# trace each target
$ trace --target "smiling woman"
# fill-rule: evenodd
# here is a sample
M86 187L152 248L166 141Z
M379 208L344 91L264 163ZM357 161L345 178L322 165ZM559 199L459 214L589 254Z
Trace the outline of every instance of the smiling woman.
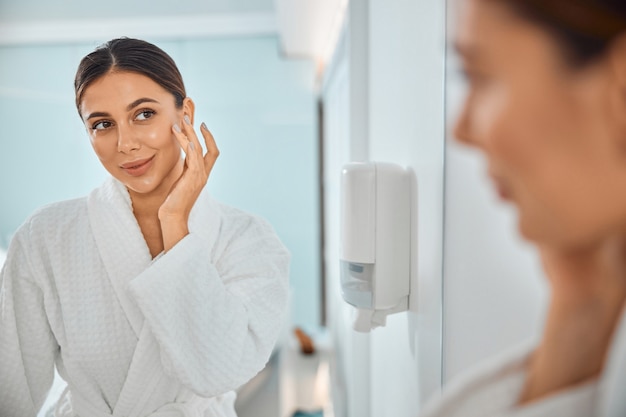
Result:
M286 313L289 254L266 221L215 201L208 194L205 186L219 152L212 135L203 123L201 131L207 150L205 154L194 128L194 103L186 95L180 74L171 58L159 48L144 41L124 38L110 41L83 59L76 75L76 105L97 156L112 177L88 196L47 206L32 215L13 237L1 277L0 366L0 410L3 415L36 416L44 401L56 368L68 386L55 408L52 416L234 416L234 390L261 371L269 357Z
M78 94L81 98L79 112L83 118L94 150L105 169L115 178L126 185L133 201L135 216L141 227L153 257L164 249L164 241L159 232L166 233L170 230L155 223L155 212L158 218L183 215L182 223L186 223L184 217L188 216L190 207L175 207L185 198L196 193L183 180L191 179L199 182L197 186L203 186L218 153L213 137L203 123L202 131L207 141L208 152L203 161L196 157L202 149L191 128L194 105L190 98L179 99L156 82L144 75L133 72L115 70L92 82L86 90L82 90L84 83L77 87ZM196 169L203 167L207 170L192 177L193 169L181 178L184 166L180 154L181 147L186 150L188 167ZM183 135L180 125L185 127L185 132L190 131L189 135ZM181 197L179 190L187 194ZM181 182L172 187L180 178ZM180 224L184 231L186 225ZM169 241L168 249L173 245ZM177 209L184 211L178 214ZM196 142L198 151L194 149Z

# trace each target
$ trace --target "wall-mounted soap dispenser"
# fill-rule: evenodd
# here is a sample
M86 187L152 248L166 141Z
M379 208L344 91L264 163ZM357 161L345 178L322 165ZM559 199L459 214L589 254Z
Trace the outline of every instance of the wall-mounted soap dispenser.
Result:
M341 184L341 227L340 270L341 290L344 300L356 308L354 329L361 332L367 332L376 327L385 325L387 315L407 310L410 287L411 213L411 191L410 172L396 164L367 162L369 163L351 163L343 166Z

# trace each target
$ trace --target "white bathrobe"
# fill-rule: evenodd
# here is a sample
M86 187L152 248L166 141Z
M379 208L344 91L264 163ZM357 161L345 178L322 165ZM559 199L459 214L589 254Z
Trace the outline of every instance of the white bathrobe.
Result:
M441 397L431 401L420 416L425 417L626 417L626 311L625 309L612 341L605 369L599 378L553 394L524 406L516 406L525 381L527 364L536 343L531 342L513 349L471 370L454 380L445 388Z
M57 416L102 417L234 417L234 389L245 383L264 367L280 331L287 304L289 254L268 224L261 219L215 202L203 191L190 214L188 235L166 253L152 259L134 216L128 192L119 181L111 179L84 198L53 204L38 211L14 235L1 276L0 303L0 417L34 417L44 401L53 379L54 365L69 385L56 408Z

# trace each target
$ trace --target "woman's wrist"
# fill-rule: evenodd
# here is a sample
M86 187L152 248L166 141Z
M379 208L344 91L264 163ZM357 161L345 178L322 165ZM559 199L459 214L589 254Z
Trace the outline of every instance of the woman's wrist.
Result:
M188 225L188 218L181 216L162 216L160 214L159 218L161 225L163 240L163 247L165 252L169 251L169 250L187 235L189 234Z

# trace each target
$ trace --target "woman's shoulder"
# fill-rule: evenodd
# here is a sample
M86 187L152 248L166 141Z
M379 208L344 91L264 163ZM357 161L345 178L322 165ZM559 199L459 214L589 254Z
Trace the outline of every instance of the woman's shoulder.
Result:
M265 253L272 252L288 255L289 252L281 240L278 234L270 222L260 215L252 213L244 209L234 207L227 204L220 203L214 200L215 208L219 214L219 222L214 239L219 254L219 247L223 250L233 250L237 248L246 248L246 250L252 250Z
M505 410L514 404L522 387L525 377L526 364L535 346L534 342L529 341L508 349L497 355L480 363L455 377L445 386L442 392L437 398L433 398L426 406L421 417L485 416L498 415L498 411Z
M421 417L487 417L496 416L521 417L584 416L599 415L596 411L596 401L600 387L595 379L555 393L542 399L523 406L517 404L522 389L525 382L527 365L536 344L528 342L520 345L499 355L468 371L451 382L444 390L441 396L428 404Z
M30 265L40 265L39 261L50 258L54 254L58 254L59 248L68 246L66 242L79 240L84 243L84 233L88 233L85 197L48 204L41 207L31 214L16 231L11 239L7 258L7 262L12 258L14 263L26 263Z
M27 235L47 233L63 230L66 226L80 226L79 219L86 218L87 208L86 197L80 197L56 202L44 205L33 212L17 230L16 235Z
M266 219L259 215L250 212L246 210L231 206L214 200L216 207L219 211L222 225L221 224L222 231L227 232L227 231L240 232L244 230L249 229L261 231L262 230L274 234L275 232L272 226Z

